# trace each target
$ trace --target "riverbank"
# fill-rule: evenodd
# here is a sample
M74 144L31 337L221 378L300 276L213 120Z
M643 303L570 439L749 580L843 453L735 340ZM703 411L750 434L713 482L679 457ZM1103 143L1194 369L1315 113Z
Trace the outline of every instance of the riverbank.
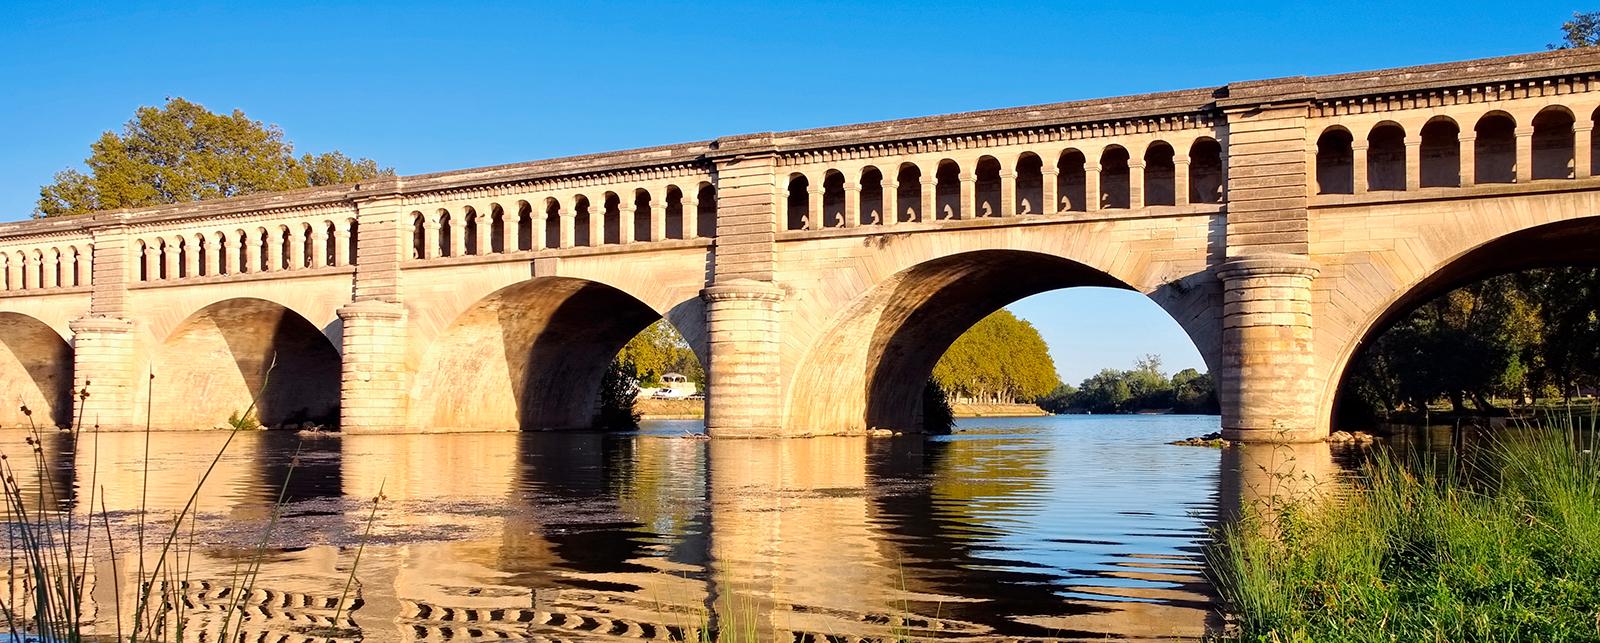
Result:
M1035 404L1028 403L1004 404L952 403L951 407L954 416L960 418L991 417L1034 417L1051 415Z
M683 420L704 418L704 400L639 399L635 404L635 411L641 414L641 419L652 420ZM952 404L952 410L955 416L961 418L996 417L1038 417L1051 415L1034 404L958 404Z

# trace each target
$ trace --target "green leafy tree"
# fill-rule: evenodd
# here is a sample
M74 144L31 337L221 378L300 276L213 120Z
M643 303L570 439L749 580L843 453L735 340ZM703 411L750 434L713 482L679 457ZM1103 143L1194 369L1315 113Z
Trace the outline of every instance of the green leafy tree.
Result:
M593 428L605 430L635 430L642 415L635 410L635 405L638 387L635 382L634 366L625 359L619 358L613 360L608 366L602 377L599 394L598 407Z
M948 434L952 432L955 424L954 416L947 392L931 377L926 383L922 394L923 410L923 429L926 434Z
M1600 12L1574 12L1571 19L1562 24L1563 38L1561 42L1548 45L1549 49L1564 49L1589 47L1600 45Z
M630 340L621 351L620 357L632 363L635 367L641 386L654 386L660 384L660 377L667 373L679 373L703 388L705 380L704 369L688 344L672 325L663 319L653 323Z
M163 107L141 107L120 133L107 131L91 147L91 154L85 161L87 172L69 168L56 174L53 182L41 188L34 216L41 217L81 214L106 209L143 207L315 186L351 183L394 172L369 159L353 159L339 152L297 155L278 127L250 119L239 110L219 115L183 98L170 98Z
M979 321L955 341L940 359L934 368L933 377L940 387L954 397L984 402L1008 403L1033 401L1043 397L1061 384L1047 345L1036 329L1030 323L1003 309Z

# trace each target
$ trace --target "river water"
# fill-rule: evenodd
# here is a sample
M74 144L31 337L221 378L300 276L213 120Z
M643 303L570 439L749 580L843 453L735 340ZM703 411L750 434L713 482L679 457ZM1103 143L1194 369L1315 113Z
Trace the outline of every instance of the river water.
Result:
M23 431L0 432L0 444L29 500L70 513L82 525L96 488L87 601L96 632L131 628L134 579L139 578L138 507L148 508L143 579L152 576L162 542L216 453L222 457L195 499L199 518L176 529L177 552L158 576L183 597L168 621L185 623L192 641L215 629L237 592L228 588L240 571L260 563L254 591L242 600L249 640L310 640L338 614L339 638L375 641L524 639L600 640L689 638L713 628L766 640L932 639L945 640L1196 639L1219 624L1203 565L1209 531L1230 508L1292 482L1283 465L1319 476L1339 468L1324 444L1295 451L1167 446L1167 441L1215 431L1219 420L1210 416L1057 416L1037 418L962 420L955 435L931 439L700 440L686 437L699 422L652 422L636 434L547 433L321 437L259 432L213 433L110 434L45 436L40 475L28 463ZM105 547L107 527L117 547L114 557Z

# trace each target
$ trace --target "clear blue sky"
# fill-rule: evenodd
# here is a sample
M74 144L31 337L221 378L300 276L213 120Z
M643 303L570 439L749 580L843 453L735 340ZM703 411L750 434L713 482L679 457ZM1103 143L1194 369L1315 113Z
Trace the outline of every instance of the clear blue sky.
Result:
M781 130L1192 87L1276 76L1341 72L1534 51L1559 38L1559 24L1584 5L1534 0L1379 3L1193 2L847 2L551 3L275 2L248 9L217 4L181 8L145 2L51 3L3 0L0 17L0 221L24 218L52 173L81 162L99 132L120 127L137 107L180 95L220 112L238 107L254 118L280 125L302 151L338 150L375 159L410 174L660 144L754 131ZM1066 381L1075 382L1104 366L1127 367L1141 353L1162 354L1169 368L1204 367L1183 332L1151 303L1129 293L1076 289L1037 296L1012 307L1044 332Z

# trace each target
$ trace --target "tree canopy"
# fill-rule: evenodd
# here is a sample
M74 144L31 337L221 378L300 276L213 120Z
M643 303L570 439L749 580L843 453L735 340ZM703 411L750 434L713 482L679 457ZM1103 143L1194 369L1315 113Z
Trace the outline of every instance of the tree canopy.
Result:
M141 106L120 133L106 131L91 146L91 154L85 161L88 173L72 168L56 173L53 182L41 188L34 217L80 214L106 209L142 207L316 186L350 183L394 172L369 159L353 159L339 152L297 155L278 127L252 120L239 110L219 115L183 98L170 98L163 107Z
M1600 12L1574 12L1571 19L1562 24L1563 40L1559 43L1548 45L1552 49L1564 49L1588 47L1600 45Z
M631 366L633 375L637 378L641 386L654 386L660 384L660 377L667 373L677 373L683 375L700 387L704 387L705 377L704 369L686 342L673 326L664 320L658 320L639 333L624 346L618 357L623 362Z
M1061 383L1045 342L1031 324L1002 309L984 318L961 335L946 351L934 368L933 377L937 384L954 397L985 402L1009 403L1019 401L1032 401L1047 394Z

